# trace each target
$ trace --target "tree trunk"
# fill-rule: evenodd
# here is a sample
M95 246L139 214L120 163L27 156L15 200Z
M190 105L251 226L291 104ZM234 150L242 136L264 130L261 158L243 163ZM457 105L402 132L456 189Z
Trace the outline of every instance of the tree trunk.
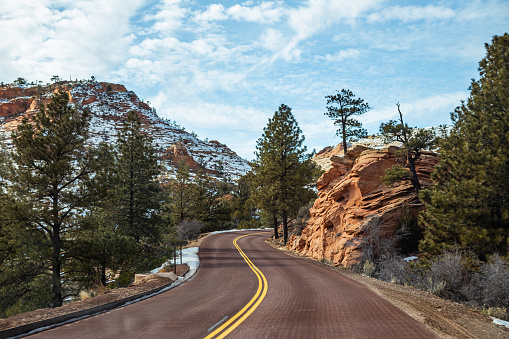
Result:
M106 286L107 283L106 278L106 261L105 256L104 254L103 259L101 265L101 284L104 286Z
M50 235L52 243L53 251L51 262L52 268L52 308L62 306L62 297L61 267L62 265L60 255L61 250L60 233L60 225L58 211L59 202L58 193L52 193L52 202L52 224L52 231L54 231ZM56 187L54 187L55 191L56 192Z
M174 242L174 247L173 245L174 249L174 273L176 274L177 259L177 255L176 250L177 246Z
M288 231L287 216L287 212L285 211L284 210L282 214L283 230L283 242L285 246L288 240Z
M342 122L342 140L344 152L344 155L346 155L347 151L346 131L346 120L345 118Z
M410 170L412 175L411 182L414 187L416 193L418 193L421 188L421 187L418 176L416 171L415 162L417 158L416 154L409 153L407 158L409 167Z
M181 239L180 244L180 264L182 265L183 256L182 253L183 242Z
M54 226L53 230L52 241L53 248L52 265L52 306L53 308L62 306L62 290L61 273L60 244L60 236L58 228Z
M275 239L278 239L279 237L278 231L278 227L277 216L275 212L273 215L273 223Z

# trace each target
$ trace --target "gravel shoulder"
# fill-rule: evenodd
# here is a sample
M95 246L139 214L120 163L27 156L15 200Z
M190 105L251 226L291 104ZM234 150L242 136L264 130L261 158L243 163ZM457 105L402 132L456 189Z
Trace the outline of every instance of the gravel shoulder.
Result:
M269 245L291 256L315 263L365 285L373 291L428 327L440 338L509 338L509 329L505 327L494 324L491 318L463 305L440 298L430 293L406 286L398 285L361 275L351 271L329 265L287 249L268 240Z

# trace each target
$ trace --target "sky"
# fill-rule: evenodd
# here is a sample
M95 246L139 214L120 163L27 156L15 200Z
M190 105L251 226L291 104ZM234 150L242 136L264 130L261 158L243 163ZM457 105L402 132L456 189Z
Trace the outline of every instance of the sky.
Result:
M509 31L509 0L428 1L356 0L249 1L141 0L0 0L0 82L9 83L20 77L48 82L54 74L64 79L90 79L123 84L156 109L161 117L174 120L188 131L195 131L201 139L214 139L226 144L244 158L253 160L256 143L268 121L281 104L289 106L301 128L309 151L340 143L333 121L326 116L326 96L348 88L372 108L358 119L371 135L377 133L381 123L397 117L396 103L400 102L405 121L411 126L424 127L450 123L450 113L468 97L471 78L478 78L478 63L485 55L484 44L491 41L492 37Z

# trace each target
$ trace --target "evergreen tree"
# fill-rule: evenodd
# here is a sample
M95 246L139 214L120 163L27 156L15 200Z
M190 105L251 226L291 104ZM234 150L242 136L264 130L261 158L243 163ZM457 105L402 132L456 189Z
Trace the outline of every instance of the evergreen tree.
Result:
M161 208L161 194L162 190L157 180L161 172L156 152L151 137L142 131L140 118L136 112L130 111L122 129L118 135L116 147L117 154L116 171L116 183L114 193L117 200L116 205L118 217L118 224L123 234L132 238L139 244L157 242L161 229L161 221L159 213Z
M382 123L380 127L380 133L386 142L400 142L404 145L398 154L405 156L406 162L404 165L409 171L405 170L399 163L385 171L385 175L382 179L385 185L390 185L398 181L409 180L412 184L417 194L421 188L417 172L415 163L421 155L422 150L429 148L435 143L435 134L433 130L415 129L408 126L403 120L403 115L400 108L400 104L396 103L400 117L399 122L395 120L391 120L387 123Z
M189 220L194 218L196 212L194 203L195 197L195 192L190 175L189 167L183 159L176 168L175 177L168 185L168 198L171 218L174 224L178 224L185 220Z
M288 218L297 212L300 207L309 201L314 194L307 186L313 181L314 166L309 156L306 152L306 147L302 146L304 139L289 106L282 104L269 121L265 128L262 136L257 142L256 160L253 169L252 193L254 200L260 208L267 210L273 215L280 214L283 225L283 240L285 244L288 239ZM274 233L277 234L277 226Z
M96 172L94 177L102 194L99 202L91 206L79 222L79 228L72 232L71 236L74 240L73 245L69 250L69 254L73 259L71 263L73 271L76 275L76 280L85 288L93 288L99 285L105 286L115 273L124 266L128 258L126 249L136 247L132 238L124 234L118 226L118 219L116 207L116 186L117 182L115 160L112 147L105 143L100 143L98 152L101 156L101 166ZM111 277L106 276L108 271Z
M68 236L69 231L77 227L77 220L85 209L98 197L91 178L97 166L97 156L92 151L87 151L85 143L88 137L89 115L87 111L79 112L69 104L69 93L61 92L54 95L46 108L43 104L31 122L25 117L12 137L15 149L12 155L14 165L9 175L9 180L18 204L28 210L20 231L26 231L32 242L44 250L34 255L32 260L46 263L51 273L52 298L51 306L60 307L72 284L72 274L63 278L62 274L69 261L67 249L73 241Z
M353 137L358 138L363 138L367 136L367 131L363 129L361 123L352 117L363 114L370 109L368 103L365 103L363 99L356 99L353 93L349 90L342 89L341 92L337 91L336 95L329 95L325 97L327 100L327 110L324 114L334 120L334 125L339 126L336 135L341 136L343 145L344 154L347 154L347 141Z
M463 103L451 114L454 125L450 135L441 141L440 155L441 159L432 176L435 186L428 190L423 190L421 198L426 204L427 211L422 214L420 220L425 229L425 238L420 244L422 249L431 253L436 253L456 246L473 251L483 258L492 253L508 253L509 219L509 33L502 36L494 36L491 44L486 44L486 56L479 62L480 80L472 80L468 101Z

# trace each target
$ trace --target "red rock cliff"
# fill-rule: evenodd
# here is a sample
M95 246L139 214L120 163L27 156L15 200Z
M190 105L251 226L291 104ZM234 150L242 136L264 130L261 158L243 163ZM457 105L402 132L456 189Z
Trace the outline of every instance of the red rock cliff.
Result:
M357 264L362 251L364 232L370 220L375 217L380 218L379 226L383 235L391 236L398 227L400 219L402 206L406 203L415 211L423 208L415 196L413 186L409 184L401 184L395 187L388 187L383 185L380 178L384 175L384 170L392 166L399 160L395 152L399 149L393 146L380 150L370 149L361 145L355 145L345 157L331 156L332 167L320 177L317 183L319 192L318 197L310 211L311 218L299 237L292 235L287 245L291 249L318 259L326 258L336 265L348 267ZM417 162L417 171L423 187L431 185L430 175L439 158L434 153L425 152Z

